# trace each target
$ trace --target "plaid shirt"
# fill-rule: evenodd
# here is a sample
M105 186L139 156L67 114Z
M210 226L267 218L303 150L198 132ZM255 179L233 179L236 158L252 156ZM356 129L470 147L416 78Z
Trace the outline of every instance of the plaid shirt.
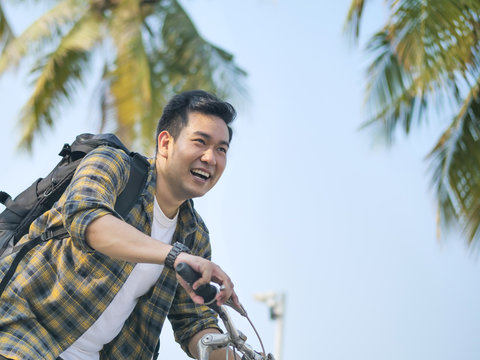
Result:
M122 151L107 147L101 147L88 154L79 166L70 185L57 203L52 208L32 223L29 233L20 241L25 242L37 236L50 227L64 224L71 236L62 240L53 239L38 246L26 255L0 299L0 354L13 359L54 360L91 326L106 308L127 279L135 264L110 258L92 249L85 241L85 230L92 221L106 214L111 214L120 217L114 210L115 200L127 183L129 176L129 156ZM174 271L165 268L153 288L141 297L117 337L104 347L101 353L101 359L151 359L165 319L167 315L174 330L176 340L188 354L187 344L190 338L199 331L206 328L217 328L217 317L207 307L195 305L182 287L177 285ZM193 202L189 199L180 208L177 225L173 240L183 242L197 255L210 258L211 252L207 228L193 207ZM125 220L144 233L150 234L151 230L156 179L154 159L150 159L151 164L146 187ZM0 278L4 275L13 259L10 255L0 262Z

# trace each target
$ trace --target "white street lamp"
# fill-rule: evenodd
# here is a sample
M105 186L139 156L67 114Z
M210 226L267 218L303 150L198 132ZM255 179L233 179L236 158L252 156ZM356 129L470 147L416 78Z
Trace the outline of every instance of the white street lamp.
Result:
M284 325L285 307L285 301L286 297L285 293L281 292L264 292L262 293L258 293L254 295L254 299L261 302L265 302L269 308L270 312L270 318L276 322L276 326L274 347L275 351L274 352L275 360L282 360L283 332Z

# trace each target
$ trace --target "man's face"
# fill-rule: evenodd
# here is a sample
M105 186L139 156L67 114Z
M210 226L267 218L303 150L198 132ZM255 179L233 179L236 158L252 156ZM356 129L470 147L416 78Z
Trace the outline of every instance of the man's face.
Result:
M226 157L229 146L229 134L227 126L223 120L216 116L194 112L188 114L188 122L176 139L171 138L168 148L164 174L165 178L174 198L180 201L204 195L215 185L221 176L226 166Z

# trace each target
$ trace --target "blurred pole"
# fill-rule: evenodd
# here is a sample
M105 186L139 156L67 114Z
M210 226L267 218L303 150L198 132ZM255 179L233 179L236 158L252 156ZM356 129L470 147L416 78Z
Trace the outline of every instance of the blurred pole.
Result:
M283 346L284 319L285 313L285 301L286 297L285 293L281 292L267 292L263 293L258 293L253 296L258 301L266 303L269 308L270 312L270 318L276 321L275 337L274 342L274 354L275 360L282 360Z

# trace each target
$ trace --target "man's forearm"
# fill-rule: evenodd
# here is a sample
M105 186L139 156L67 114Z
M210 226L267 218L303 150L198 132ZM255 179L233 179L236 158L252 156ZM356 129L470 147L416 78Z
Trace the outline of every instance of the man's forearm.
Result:
M134 227L112 215L106 215L95 220L87 227L86 238L88 244L96 250L108 256L128 261L135 262L163 264L167 255L171 248L171 246L156 240L138 230Z

